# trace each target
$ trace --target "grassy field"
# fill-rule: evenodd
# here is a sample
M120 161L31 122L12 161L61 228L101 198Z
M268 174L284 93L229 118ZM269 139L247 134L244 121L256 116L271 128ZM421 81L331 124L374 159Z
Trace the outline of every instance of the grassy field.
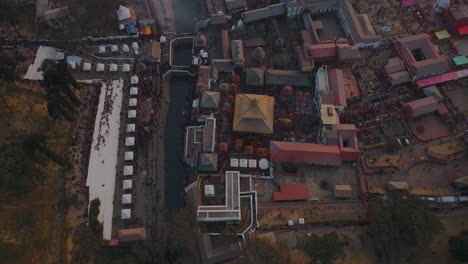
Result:
M52 161L49 161L37 166L45 176L45 181L36 186L35 190L20 199L10 190L3 187L0 191L0 199L3 203L0 207L0 243L9 245L11 254L0 262L5 263L41 263L47 250L47 263L61 263L62 233L62 225L54 206L60 198L59 188L62 184L62 168ZM48 140L48 148L63 157L71 139L71 124L67 122L48 120L44 89L40 87L19 82L15 84L0 83L0 122L2 126L0 130L0 143L4 144L9 142L12 136L21 136L36 133L45 134Z

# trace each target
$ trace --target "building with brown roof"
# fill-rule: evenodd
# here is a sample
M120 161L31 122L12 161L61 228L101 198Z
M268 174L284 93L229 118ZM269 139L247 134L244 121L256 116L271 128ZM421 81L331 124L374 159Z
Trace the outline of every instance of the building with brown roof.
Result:
M330 68L326 66L322 66L316 73L316 88L319 92L321 96L321 100L323 104L330 104L336 106L340 106L345 107L347 106L343 71L339 69L334 68Z
M227 30L222 30L220 31L221 37L221 43L223 54L223 59L230 59L230 45L229 36Z
M357 132L356 128L354 124L337 124L336 129L338 136L338 146L340 150L341 154L341 161L359 161L360 157L359 143L357 137Z
M419 34L399 39L395 41L395 47L406 66L406 68L413 79L419 79L434 75L437 75L444 72L449 69L449 65L447 59L441 56L431 41L431 36L425 33Z
M300 70L304 72L305 71L310 72L314 70L315 65L310 49L310 45L301 45L303 46L298 46L296 47L298 62Z
M436 99L432 96L409 102L403 105L406 111L408 116L415 117L426 114L438 111L439 109L439 105Z
M405 83L411 82L411 77L408 71L404 70L402 71L400 71L388 74L387 77L391 85L397 85Z
M273 195L273 201L277 202L286 201L304 201L308 200L308 192L307 185L303 183L286 183L280 185L280 192L274 192Z
M129 242L146 240L146 232L145 228L131 228L129 229L120 229L118 233L118 238L119 242Z
M235 103L235 108L233 124L233 131L246 132L272 134L273 130L274 101L275 100L273 96L250 94L236 94Z
M336 61L337 57L337 47L335 43L325 43L323 44L314 44L310 45L310 50L312 57L315 62L332 62Z
M354 45L344 44L336 44L337 48L337 62L340 64L351 64L361 58L359 49L358 47Z
M338 146L332 146L319 144L309 143L290 142L272 141L270 144L270 160L274 162L288 163L305 164L328 165L336 166L341 165L341 154Z
M460 35L468 35L468 5L454 5L456 6L451 6L447 9L445 11L441 16L444 23L446 29L452 32L456 32Z
M210 76L211 70L210 66L201 65L198 69L198 74L197 81L196 85L197 91L202 91L209 90L210 86Z
M350 199L352 196L352 189L351 185L335 185L334 192L335 198L340 199Z
M273 85L280 86L289 85L296 86L311 87L313 83L309 74L300 71L286 70L282 70L267 69L265 72L265 85Z

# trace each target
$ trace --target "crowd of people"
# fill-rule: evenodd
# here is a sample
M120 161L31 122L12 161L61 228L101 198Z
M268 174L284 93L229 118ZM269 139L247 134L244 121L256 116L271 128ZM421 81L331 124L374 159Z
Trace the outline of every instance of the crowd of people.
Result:
M101 117L101 119L99 122L99 133L97 139L97 141L95 147L96 150L99 150L100 144L106 145L105 144L105 137L109 135L109 115L112 114L114 101L117 95L113 93L112 85L108 82L104 91L102 92L105 92L105 98L104 105Z

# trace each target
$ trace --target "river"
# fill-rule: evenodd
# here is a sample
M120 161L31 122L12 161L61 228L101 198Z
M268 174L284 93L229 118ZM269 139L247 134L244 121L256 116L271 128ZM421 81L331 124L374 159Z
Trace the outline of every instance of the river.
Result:
M186 182L187 172L182 161L184 137L183 136L185 131L183 114L185 110L186 101L186 97L189 93L190 89L193 89L193 83L186 77L176 77L171 79L169 84L170 92L170 101L167 115L165 131L165 199L167 208L179 208L185 206L184 195L184 189ZM199 12L200 3L199 0L173 0L176 31L180 33L193 32L195 28L195 19ZM174 62L184 61L190 63L191 61L191 47L182 47L177 49L174 55Z

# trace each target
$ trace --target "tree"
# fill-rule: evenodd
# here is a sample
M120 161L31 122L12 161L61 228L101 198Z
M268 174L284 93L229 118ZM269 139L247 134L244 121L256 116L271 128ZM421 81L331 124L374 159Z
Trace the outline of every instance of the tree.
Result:
M288 263L289 251L287 247L279 243L275 243L268 241L265 239L256 238L252 238L246 242L242 249L242 254L245 259L245 263L254 264L260 264L264 263L273 264L279 264Z
M0 3L0 23L5 24L9 27L13 27L14 30L19 37L20 35L16 27L20 13L17 3L17 1L13 0L1 0Z
M43 83L46 88L48 104L48 111L50 116L55 119L62 118L69 121L74 120L76 113L76 109L81 103L74 91L75 90L80 88L78 83L69 71L66 63L62 61L58 62L50 60L45 60L41 66L41 70L43 73L44 78Z
M407 196L403 197L395 193L390 193L389 197L385 200L376 198L371 200L370 215L371 224L369 228L370 235L374 240L376 249L378 254L383 256L389 263L399 263L418 262L424 254L428 252L433 239L442 229L442 225L437 217L431 211L431 209L426 202L413 196Z
M99 208L101 204L99 198L95 198L95 199L91 201L90 205L89 214L89 225L94 234L100 237L102 234L102 224L99 222L98 217L100 210Z
M13 58L6 54L2 52L0 52L0 80L4 80L9 81L11 82L15 80L16 76L16 62Z
M265 57L265 53L263 49L264 48L258 47L254 49L252 56L255 61L259 63L262 62L262 61Z
M304 251L309 257L313 263L330 264L336 260L344 256L344 244L339 238L336 232L332 232L320 236L313 234L307 237L307 238L303 244L302 247Z
M468 261L468 230L464 231L458 235L450 238L449 241L450 250L451 254L456 260L464 262Z

